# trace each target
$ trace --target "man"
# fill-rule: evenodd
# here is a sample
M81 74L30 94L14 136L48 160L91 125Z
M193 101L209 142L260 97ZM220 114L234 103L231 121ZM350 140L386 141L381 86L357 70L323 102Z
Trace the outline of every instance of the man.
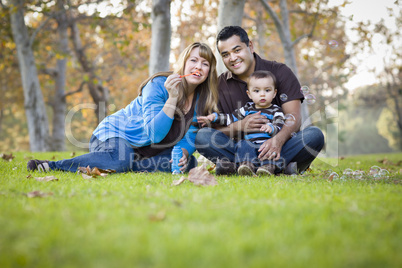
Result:
M266 70L272 72L277 77L277 87L278 93L272 103L282 107L284 113L295 119L292 124L287 124L271 139L266 140L260 147L258 158L262 160L272 160L277 161L282 157L284 165L274 173L284 172L288 174L294 174L306 170L324 146L324 138L320 129L311 126L300 132L301 120L301 103L304 97L300 90L300 84L293 72L284 64L262 59L255 53L253 45L244 29L238 26L227 26L220 31L217 37L217 48L228 71L219 76L219 100L218 107L222 113L231 113L251 100L247 94L247 79L256 70ZM216 175L234 174L237 168L234 162L237 143L236 139L249 132L257 132L268 121L262 114L256 113L249 116L228 126L217 129L209 128L204 128L199 131L195 141L198 152L216 164Z

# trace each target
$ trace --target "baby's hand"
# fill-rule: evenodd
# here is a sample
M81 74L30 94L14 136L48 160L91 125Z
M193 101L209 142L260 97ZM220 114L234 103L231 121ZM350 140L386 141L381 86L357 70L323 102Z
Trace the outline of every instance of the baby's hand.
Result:
M261 133L262 132L264 132L271 133L272 131L272 130L271 126L270 126L266 124L264 125L260 128Z
M211 114L207 116L201 116L197 117L197 120L199 124L203 127L207 125L208 125L215 120L215 114Z

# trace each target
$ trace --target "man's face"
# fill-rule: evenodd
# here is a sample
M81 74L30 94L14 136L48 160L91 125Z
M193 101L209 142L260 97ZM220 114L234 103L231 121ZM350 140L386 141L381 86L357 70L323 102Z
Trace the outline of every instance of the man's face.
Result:
M238 76L241 80L246 81L251 74L254 70L255 66L255 62L254 58L253 53L254 52L252 42L250 42L248 47L245 43L241 42L240 37L235 35L226 40L218 42L218 49L225 65L227 69Z

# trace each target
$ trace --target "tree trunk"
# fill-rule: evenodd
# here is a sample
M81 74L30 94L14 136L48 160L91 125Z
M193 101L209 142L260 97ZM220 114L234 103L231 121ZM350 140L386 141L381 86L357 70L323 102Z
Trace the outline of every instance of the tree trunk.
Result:
M280 4L281 20L268 4L265 0L261 0L264 7L270 15L274 21L276 27L284 49L285 63L291 69L298 78L298 72L296 59L294 51L294 45L297 44L292 41L290 32L289 23L289 13L287 8L287 4L286 0L280 0ZM308 107L306 102L303 102L301 106L302 125L301 126L302 129L312 124L309 115Z
M246 0L219 0L218 15L218 32L226 26L241 26L244 11L244 7ZM218 75L227 70L224 65L218 51L216 50L217 65L217 69Z
M55 94L52 102L53 114L53 119L52 126L53 124L52 135L52 150L57 151L65 151L65 119L66 105L65 94L67 59L66 59L68 52L68 20L63 0L57 0L57 13L56 20L58 24L59 44L59 51L63 54L63 58L57 60L57 73L55 79Z
M11 12L11 22L14 41L16 45L20 71L21 73L24 96L24 104L27 120L31 151L47 151L49 147L49 125L42 93L39 82L37 69L35 65L35 61L31 47L31 43L27 28L24 21L24 16L23 7L24 1L20 0L10 1L16 7L15 11Z
M170 7L170 0L153 0L152 3L152 41L150 55L149 71L149 75L152 75L157 72L164 71L169 71L170 67L169 61L170 51L171 34Z

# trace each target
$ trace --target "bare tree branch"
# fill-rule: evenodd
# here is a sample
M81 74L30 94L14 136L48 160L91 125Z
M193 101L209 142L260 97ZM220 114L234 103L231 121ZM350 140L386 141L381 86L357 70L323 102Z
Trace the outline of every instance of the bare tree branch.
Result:
M69 96L82 91L84 87L84 85L88 82L85 81L81 82L81 83L78 89L74 91L70 91L65 93L63 96L64 100L67 96Z
M48 16L50 17L47 17L45 21L42 22L39 26L40 27L37 27L30 37L29 42L29 47L32 47L32 45L38 33L39 33L41 29L43 29L50 20L51 18L52 20L52 16Z
M272 8L270 6L267 1L263 0L261 0L261 2L267 12L269 13L273 20L275 25L278 30L279 31L277 31L279 35L281 40L283 41L285 40L284 31L283 27L284 27L279 18Z

